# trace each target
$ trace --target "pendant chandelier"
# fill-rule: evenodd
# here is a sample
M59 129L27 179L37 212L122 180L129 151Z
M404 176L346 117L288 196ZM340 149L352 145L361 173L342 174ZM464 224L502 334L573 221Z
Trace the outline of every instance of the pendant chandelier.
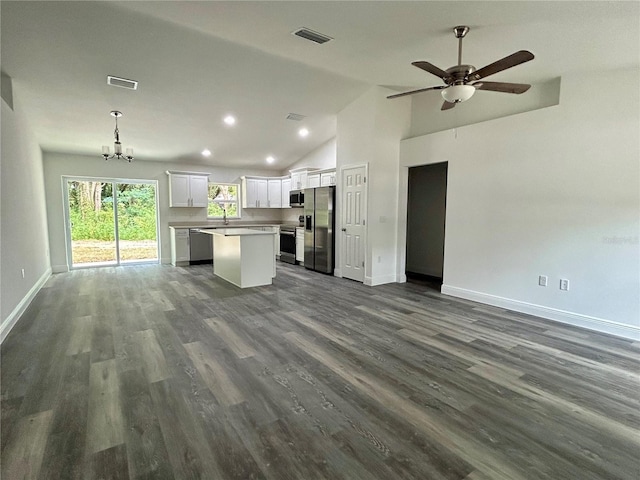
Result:
M119 111L110 111L111 116L115 117L115 125L114 136L115 140L114 145L114 153L110 155L109 146L102 146L102 155L105 160L109 160L114 158L130 162L133 160L133 148L126 148L126 154L122 154L122 145L119 138L118 118L124 115Z

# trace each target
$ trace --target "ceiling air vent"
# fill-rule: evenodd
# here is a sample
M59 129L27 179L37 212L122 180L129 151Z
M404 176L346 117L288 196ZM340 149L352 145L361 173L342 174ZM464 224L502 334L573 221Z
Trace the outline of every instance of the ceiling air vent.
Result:
M294 35L301 37L319 44L323 44L333 39L332 38L323 34L316 32L305 27L303 27L291 33Z
M138 82L134 80L131 80L123 78L108 75L107 78L107 85L115 86L132 90L137 90Z
M289 113L286 118L287 120L298 121L302 121L302 120L307 117L304 115L293 113Z

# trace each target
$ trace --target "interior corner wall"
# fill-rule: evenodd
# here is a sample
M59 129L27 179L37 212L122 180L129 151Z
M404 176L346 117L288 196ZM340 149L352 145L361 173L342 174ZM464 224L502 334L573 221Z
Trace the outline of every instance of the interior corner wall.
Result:
M634 69L563 76L560 105L458 128L457 133L446 131L402 141L400 174L406 178L408 167L448 160L448 179L443 293L470 299L631 338L640 338L640 241L640 70ZM406 211L406 190L406 186L399 191L399 212ZM406 246L406 232L400 224L398 230L400 251ZM570 291L559 290L560 279L570 280ZM538 275L548 275L548 287L538 286ZM621 89L629 94L621 103L615 94ZM617 84L617 90L602 89L603 84Z
M3 338L50 274L49 251L42 162L42 152L21 110L19 96L14 101L13 111L3 100L1 108L1 130L0 213L0 286L2 333Z
M372 285L394 282L398 280L396 273L396 247L398 172L400 149L400 140L408 134L410 125L410 99L388 100L386 96L395 92L381 87L373 87L338 114L337 131L337 184L340 184L340 169L350 165L368 165L367 210L367 234L365 256L365 284ZM336 247L336 265L341 265L341 245L339 241ZM342 205L338 186L337 211L341 212ZM336 231L341 231L340 215L337 215Z
M43 162L49 232L49 242L51 250L51 263L53 272L63 272L69 269L65 231L64 200L62 176L71 176L76 177L157 181L158 186L160 259L161 263L170 263L171 256L169 222L207 222L207 208L189 208L169 207L169 181L165 171L186 171L209 172L210 180L225 183L239 183L242 175L276 176L273 171L230 168L185 164L174 162L135 161L131 163L116 161L105 162L98 154L91 156L44 152ZM280 209L242 209L242 220L249 221L280 222L281 213Z

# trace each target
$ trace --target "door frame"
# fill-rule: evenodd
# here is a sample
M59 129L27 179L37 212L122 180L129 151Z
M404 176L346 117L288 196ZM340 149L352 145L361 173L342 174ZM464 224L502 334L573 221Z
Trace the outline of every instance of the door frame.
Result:
M67 260L67 266L69 270L89 268L111 267L123 265L120 258L118 220L117 193L114 194L114 200L113 204L114 212L114 234L116 241L116 262L108 265L92 265L74 266L72 256L71 225L69 207L68 181L89 181L107 183L152 184L155 188L156 233L157 245L157 260L143 260L130 262L126 262L126 265L135 265L160 263L160 232L159 215L160 207L159 203L158 184L158 180L138 179L130 179L110 177L100 177L82 176L64 175L61 177L63 198L63 210L65 241L65 245Z
M367 279L367 268L370 268L370 262L367 261L368 243L368 197L369 183L368 163L340 165L339 170L340 183L336 182L336 211L339 212L336 216L335 223L335 231L340 234L339 241L339 246L336 250L335 255L335 261L336 267L334 270L334 276L343 278L342 271L343 246L342 235L342 217L343 191L342 187L344 179L344 171L353 168L364 168L365 181L364 196L365 194L364 203L363 219L365 222L363 246L364 252L363 258L364 262L364 278Z

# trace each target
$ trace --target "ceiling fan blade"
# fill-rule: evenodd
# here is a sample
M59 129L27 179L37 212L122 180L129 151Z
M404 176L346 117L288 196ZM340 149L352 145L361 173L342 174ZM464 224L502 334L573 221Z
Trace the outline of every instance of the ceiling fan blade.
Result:
M391 99L414 94L432 90L439 90L447 87L445 86L436 86L434 87L429 87L421 89L405 92L388 96L387 99Z
M468 81L472 81L481 79L507 69L534 59L534 55L528 51L522 50L503 58L493 63L481 68L470 74L467 76Z
M430 63L425 61L415 61L417 62L412 62L412 66L413 65L442 79L445 83L449 83L452 78L449 73Z
M445 101L442 106L441 109L441 111L443 111L451 109L455 107L456 103L452 103Z
M521 94L525 92L530 89L531 85L527 84L514 83L498 82L488 82L483 81L472 84L475 88L479 90L483 90L499 92L515 94Z

